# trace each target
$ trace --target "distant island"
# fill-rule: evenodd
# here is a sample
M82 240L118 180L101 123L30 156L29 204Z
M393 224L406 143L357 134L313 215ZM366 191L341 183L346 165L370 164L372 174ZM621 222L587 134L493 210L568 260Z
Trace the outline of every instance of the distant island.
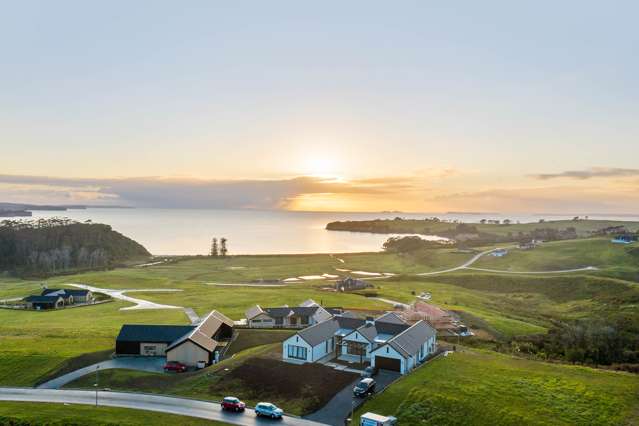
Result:
M589 220L577 218L569 220L546 221L541 218L538 222L524 223L516 223L508 219L483 219L478 223L470 223L458 221L449 221L441 220L435 217L422 219L406 219L398 217L394 219L380 219L356 221L339 221L328 223L325 229L333 231L341 231L386 234L405 234L434 235L447 238L472 246L504 242L527 242L532 240L553 241L610 234L633 233L639 231L639 222L604 220Z
M133 207L119 206L103 206L81 205L47 205L27 204L0 202L0 217L32 217L32 211L57 211L78 210L82 210L90 208L131 208Z
M109 225L77 222L67 219L54 218L50 219L26 220L5 220L0 223L0 271L20 276L44 276L84 270L111 268L132 261L148 259L151 255L143 246L131 239L115 231Z

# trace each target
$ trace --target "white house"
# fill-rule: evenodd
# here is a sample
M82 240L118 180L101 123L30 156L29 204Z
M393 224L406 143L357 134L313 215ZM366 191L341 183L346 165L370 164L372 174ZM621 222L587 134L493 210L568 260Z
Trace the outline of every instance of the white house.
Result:
M335 358L355 362L370 362L371 366L397 371L404 375L436 350L436 330L424 321L420 321L411 326L393 313L388 313L376 319L370 318L364 320L347 314L339 315L298 332L283 342L283 359L288 362L303 363Z
M297 307L281 306L283 307L262 308L259 304L252 307L245 312L245 316L247 320L247 325L251 328L304 328L326 320L332 317L333 311L325 308L321 306L314 301L309 299Z
M393 337L373 350L371 354L371 366L383 369L397 371L402 374L406 374L424 360L436 350L436 330L426 322L422 320L414 324L402 332Z

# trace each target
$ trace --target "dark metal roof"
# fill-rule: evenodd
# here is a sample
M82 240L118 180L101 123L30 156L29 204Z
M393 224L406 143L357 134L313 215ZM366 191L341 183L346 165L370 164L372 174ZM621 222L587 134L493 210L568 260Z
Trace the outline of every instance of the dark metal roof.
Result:
M290 315L305 316L312 316L320 308L317 306L310 306L308 307L285 307L263 308L263 309L268 315L274 318L281 317L285 317Z
M407 357L418 353L421 345L427 341L431 337L436 336L436 330L423 320L416 323L401 333L390 339L387 343L403 356Z
M69 294L70 295L75 297L78 296L83 297L81 296L85 296L91 291L84 289L44 289L42 292L42 296L48 295L52 293L62 292L67 294L67 298ZM64 297L64 295L61 296Z
M190 332L195 328L194 326L176 325L137 325L125 324L122 327L115 341L166 343L169 344Z
M38 303L50 303L54 304L62 297L60 296L45 296L47 295L40 296L36 295L32 295L22 299L27 302Z
M374 324L368 323L363 325L355 330L358 332L371 342L373 342L377 335L381 334L392 335L396 335L404 331L410 327L408 324L397 324L393 323L381 322L376 320Z

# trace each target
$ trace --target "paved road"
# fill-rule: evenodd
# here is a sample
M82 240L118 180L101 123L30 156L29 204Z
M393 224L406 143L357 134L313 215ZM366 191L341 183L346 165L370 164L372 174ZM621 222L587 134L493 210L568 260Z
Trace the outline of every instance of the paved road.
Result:
M38 386L39 389L58 389L67 384L75 380L88 374L95 374L98 365L100 371L110 369L126 369L153 372L163 372L163 367L166 361L164 357L120 357L98 363L79 369L46 382Z
M70 285L78 288L87 289L91 291L106 294L113 298L126 301L134 304L134 306L121 308L120 310L154 309L183 309L183 307L179 306L168 305L160 304L141 299L126 296L124 293L137 292L170 292L183 291L179 289L105 289L82 284L70 284Z
M253 410L247 409L245 413L232 413L222 412L218 403L155 395L99 391L98 396L99 405L106 406L128 408L182 415L220 421L232 424L251 426L256 425L275 424L269 419L261 419L256 417ZM0 400L7 401L21 401L61 403L95 405L96 392L90 391L17 388L0 388ZM285 416L283 420L275 423L279 425L296 426L318 426L322 424L314 421Z
M594 271L599 269L593 266L586 267L573 269L560 270L548 271L515 271L501 270L481 268L469 267L464 268L466 269L478 271L498 273L513 274L555 274L568 273L588 271Z
M200 319L196 312L191 308L184 308L184 311L187 316L193 325L194 324L198 324L200 321Z
M305 417L305 419L311 420L334 426L343 426L345 418L350 416L351 410L358 407L365 402L366 398L353 398L353 387L361 380L359 378L352 383L348 385L338 393L323 407L319 410ZM400 374L390 371L381 370L374 378L377 383L376 390L381 391L401 376Z
M467 268L477 261L483 256L492 252L499 249L496 248L479 253L460 266L455 267L444 270L429 272L419 273L415 275L424 276L435 275L452 272Z

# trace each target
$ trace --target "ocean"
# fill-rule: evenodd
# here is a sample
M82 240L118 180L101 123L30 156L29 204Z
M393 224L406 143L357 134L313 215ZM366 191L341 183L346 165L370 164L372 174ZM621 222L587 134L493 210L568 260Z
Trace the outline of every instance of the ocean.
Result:
M436 216L442 219L477 222L483 218L501 219L508 218L514 221L529 222L544 218L548 220L570 218L570 216L534 215L467 214L459 213L445 214L425 213L417 214L389 212L385 213L352 213L232 210L164 209L138 208L130 209L102 208L91 208L84 210L52 211L33 211L33 218L48 217L66 217L79 221L91 221L111 225L113 229L139 242L155 255L188 255L207 254L213 237L227 237L229 254L280 254L335 253L379 251L389 235L329 231L324 228L328 222L340 220L362 220L380 218L423 218ZM616 218L608 215L607 220ZM632 220L627 217L617 219Z

